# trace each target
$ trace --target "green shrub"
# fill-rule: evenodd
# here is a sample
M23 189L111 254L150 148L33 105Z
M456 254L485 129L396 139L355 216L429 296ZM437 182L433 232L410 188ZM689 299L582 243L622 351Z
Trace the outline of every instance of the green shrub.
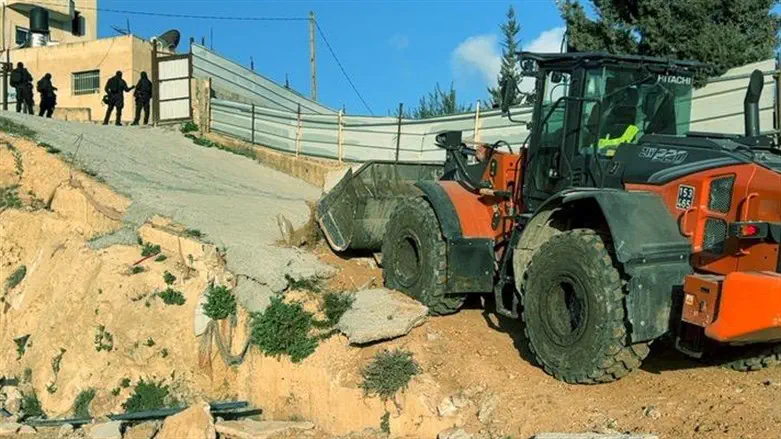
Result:
M377 353L372 362L365 367L362 371L362 375L363 381L361 386L365 394L369 396L377 395L383 400L387 400L393 397L398 391L407 387L412 377L419 373L419 367L411 352L397 349L393 351L385 351Z
M199 131L199 126L193 122L189 121L185 123L181 127L180 131L185 134L193 132Z
M8 290L12 289L19 285L25 277L27 273L27 269L25 265L22 265L9 276L6 281L6 286Z
M204 313L205 315L214 320L223 320L236 313L236 300L231 290L224 286L215 286L211 285L207 294L207 300L203 307Z
M96 328L96 333L94 341L95 348L97 352L104 351L109 352L113 350L113 335L106 330L105 326L101 325Z
M36 393L33 390L33 392L23 395L21 406L21 410L22 419L35 418L40 418L45 419L46 417Z
M19 124L11 120L4 117L0 117L0 131L5 132L9 134L30 139L34 139L37 134L37 132L31 129L26 126Z
M199 239L205 236L205 234L198 229L188 229L184 232L186 236Z
M17 355L17 360L20 360L26 352L27 343L31 335L26 335L21 337L14 339L16 345Z
M52 370L56 378L61 368L61 362L64 355L65 352L66 354L66 349L62 348L60 348L60 352L52 358L51 363Z
M121 390L119 387L116 387L111 390L111 394L116 397L117 396L120 394Z
M164 255L164 254L160 254L155 258L155 262L162 262L166 260L167 260L167 256Z
M142 266L138 265L137 266L133 266L131 269L131 275L143 273L145 270L146 269Z
M141 253L142 257L149 257L157 255L161 253L161 247L158 245L154 245L150 243L143 243L142 246L142 251Z
M180 306L185 304L186 300L183 294L179 291L169 288L164 291L157 294L163 301L166 305L175 305Z
M288 289L293 290L304 291L308 291L318 293L322 291L322 280L318 278L312 278L296 279L289 275L290 274L285 274L285 278L288 283Z
M142 378L136 385L131 396L121 405L127 413L132 413L164 408L173 407L174 400L170 394L169 387L161 382L150 381L146 381Z
M384 415L381 418L380 427L380 431L385 434L390 434L390 412L386 411Z
M57 154L61 152L61 150L47 143L43 142L38 142L38 146L45 149L48 153L53 154Z
M124 377L120 382L120 386L123 388L129 388L131 383L131 382L130 378Z
M94 388L90 388L80 392L77 396L74 401L73 407L73 411L75 418L81 419L92 418L89 410L89 406L92 400L94 399L96 392Z
M177 278L174 275L167 271L165 271L163 277L165 283L170 286L171 285L175 282Z
M7 208L15 208L17 209L22 207L22 202L18 195L18 185L8 187L0 188L0 209Z
M251 337L252 343L267 355L274 356L288 355L293 362L299 362L313 353L317 346L317 339L309 335L312 328L312 314L305 311L300 303L284 303L280 297L272 297L270 306L262 313L253 315Z
M351 294L331 293L326 294L323 298L321 309L326 317L326 322L318 322L318 325L323 325L323 327L331 327L336 326L341 318L352 306L356 298Z
M145 343L145 344L147 347L151 347L155 345L155 342L153 338L151 337L149 337Z

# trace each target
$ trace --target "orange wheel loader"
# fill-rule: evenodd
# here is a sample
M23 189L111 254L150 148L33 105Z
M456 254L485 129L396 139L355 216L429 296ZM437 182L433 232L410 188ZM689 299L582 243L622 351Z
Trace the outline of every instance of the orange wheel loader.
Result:
M703 66L697 62L595 53L538 54L520 53L522 75L536 79L533 116L526 128L531 132L522 149L514 151L505 141L479 147L477 151L463 145L460 132L441 133L436 144L446 150L446 163L371 162L348 174L318 204L317 219L331 246L339 252L349 248L381 253L385 285L414 297L438 315L456 312L470 294L494 296L498 314L521 319L530 349L546 372L569 383L599 383L617 380L641 365L653 341L669 335L679 350L696 357L721 351L735 355L732 367L745 370L766 366L781 360L781 151L770 136L760 135L758 102L764 81L761 72L753 72L744 102L745 131L743 135L689 132L694 72ZM502 108L512 121L510 108Z

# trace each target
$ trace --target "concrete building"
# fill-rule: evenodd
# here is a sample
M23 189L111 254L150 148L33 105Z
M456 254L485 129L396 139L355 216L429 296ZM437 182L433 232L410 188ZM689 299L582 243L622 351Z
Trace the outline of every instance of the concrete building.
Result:
M47 10L49 15L50 39L53 44L59 44L97 40L97 29L98 21L97 0L47 0L43 1L21 0L3 0L3 34L0 38L2 48L8 47L12 48L25 45L29 40L30 34L30 12L36 5Z
M138 80L142 71L146 71L152 79L153 44L134 35L128 35L97 39L98 0L5 0L4 5L4 42L9 42L8 60L15 66L17 62L23 62L36 82L47 73L51 73L54 86L58 88L55 117L77 120L102 121L106 107L102 102L105 83L119 70L128 85L134 85ZM48 10L50 34L49 40L44 46L32 47L29 31L30 12L35 6ZM132 92L126 94L122 121L132 121L136 109ZM14 89L9 87L8 96L8 111L15 111L16 95ZM39 94L35 93L36 107L40 100ZM3 87L0 80L0 94Z

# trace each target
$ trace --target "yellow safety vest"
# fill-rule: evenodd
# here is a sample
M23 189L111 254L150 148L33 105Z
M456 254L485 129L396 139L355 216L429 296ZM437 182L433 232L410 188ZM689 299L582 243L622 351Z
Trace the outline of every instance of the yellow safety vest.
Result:
M631 143L640 131L638 127L630 124L621 136L611 139L609 133L604 139L599 139L597 144L598 150L609 148L614 148L624 143ZM609 156L615 155L615 150L605 152Z

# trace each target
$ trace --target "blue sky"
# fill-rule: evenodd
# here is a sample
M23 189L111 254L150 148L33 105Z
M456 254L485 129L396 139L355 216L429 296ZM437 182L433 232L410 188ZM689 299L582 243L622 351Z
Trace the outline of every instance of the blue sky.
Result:
M361 1L167 0L99 0L99 8L186 14L273 17L307 17L310 10L315 12L318 22L347 72L375 114L382 116L402 102L408 107L416 104L420 96L433 89L436 83L446 88L452 81L457 89L459 101L472 102L487 98L486 87L495 83L501 39L498 24L503 23L509 4L515 7L521 27L520 39L524 48L544 51L557 50L560 43L563 23L553 0L497 1L419 1L407 0L385 1L365 0ZM310 95L308 22L243 22L161 18L101 12L99 18L99 36L115 35L111 24L124 28L129 18L132 33L148 38L175 27L182 32L184 47L191 36L200 41L202 36L220 54L247 66L253 56L256 71L282 84L288 75L291 86L304 95ZM369 114L346 80L318 35L317 48L318 101L333 108L344 106L349 114ZM213 28L214 40L210 42L209 37Z

